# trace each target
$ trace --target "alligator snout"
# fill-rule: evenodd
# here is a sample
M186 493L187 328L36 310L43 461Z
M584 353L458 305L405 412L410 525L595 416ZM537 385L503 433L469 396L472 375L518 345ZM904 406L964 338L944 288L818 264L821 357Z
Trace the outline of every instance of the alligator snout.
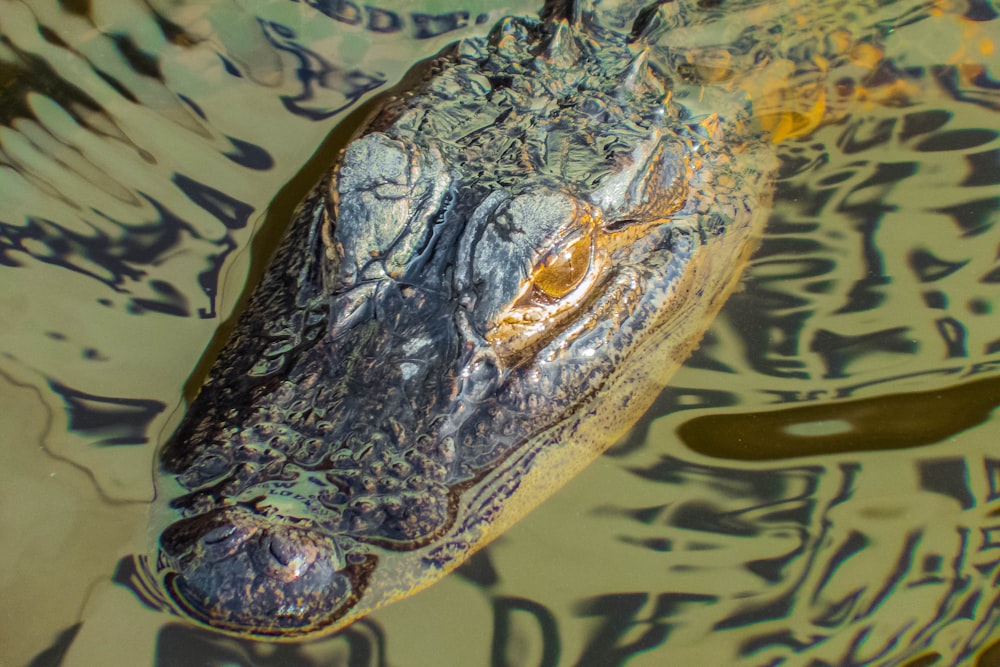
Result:
M307 526L290 525L277 518L264 516L242 507L231 507L177 521L163 532L160 540L161 556L170 561L173 572L167 583L167 591L175 603L199 620L231 631L259 635L286 635L315 630L333 622L341 609L357 596L357 568L350 566L333 538Z

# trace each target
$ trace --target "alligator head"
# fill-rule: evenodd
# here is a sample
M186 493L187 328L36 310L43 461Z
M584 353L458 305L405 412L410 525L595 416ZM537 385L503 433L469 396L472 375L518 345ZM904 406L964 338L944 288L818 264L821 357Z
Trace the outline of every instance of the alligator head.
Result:
M422 84L386 104L299 209L283 245L188 416L160 456L160 533L154 570L174 608L207 625L246 636L291 637L336 629L379 606L431 584L544 499L621 435L642 413L697 341L737 279L766 195L767 170L739 167L733 134L741 109L737 103L724 127L718 114L696 117L672 99L674 82L651 64L640 40L590 24L508 18L484 40L470 40L441 55Z

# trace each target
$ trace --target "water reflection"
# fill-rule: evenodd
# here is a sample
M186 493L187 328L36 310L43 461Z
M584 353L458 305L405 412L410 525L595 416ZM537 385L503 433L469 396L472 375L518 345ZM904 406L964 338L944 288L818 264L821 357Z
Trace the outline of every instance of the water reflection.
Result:
M0 660L18 664L340 664L795 664L999 664L987 647L996 635L995 571L1000 560L1000 456L995 455L997 243L998 166L996 55L984 44L997 36L995 13L986 3L969 3L961 20L915 23L888 59L917 87L899 104L872 102L787 148L774 215L748 278L700 349L633 436L453 578L320 644L277 646L219 638L155 611L155 597L136 596L134 578L114 564L141 546L153 444L170 426L191 367L239 293L248 258L239 256L266 206L351 105L460 33L417 41L426 20L369 8L352 17L353 3L264 3L251 14L236 3L5 3L0 10L6 41L0 45L0 256L5 450L0 531L19 537L3 549Z

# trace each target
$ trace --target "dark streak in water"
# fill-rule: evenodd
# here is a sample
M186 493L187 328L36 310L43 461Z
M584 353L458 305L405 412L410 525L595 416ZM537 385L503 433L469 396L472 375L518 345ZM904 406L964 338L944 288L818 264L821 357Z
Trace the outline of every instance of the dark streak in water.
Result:
M775 411L701 416L682 424L677 431L679 438L691 449L705 456L738 460L760 461L855 452L906 449L938 443L985 422L1000 401L1000 378L987 378L933 391L891 394L885 396ZM836 433L808 436L790 432L790 427L823 422L841 423L850 427Z
M148 442L147 432L151 421L166 407L161 401L100 396L85 393L50 380L49 385L65 402L69 420L68 428L84 435L96 445L102 446L117 445L142 445Z

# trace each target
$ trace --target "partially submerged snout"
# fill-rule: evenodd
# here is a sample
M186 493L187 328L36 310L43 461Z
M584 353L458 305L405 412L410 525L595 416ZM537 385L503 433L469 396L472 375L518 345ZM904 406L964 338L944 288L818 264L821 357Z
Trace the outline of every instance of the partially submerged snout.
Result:
M174 571L165 578L164 585L173 603L193 618L211 626L241 634L260 636L294 635L319 630L333 623L359 595L364 585L366 567L364 562L349 564L331 536L308 525L296 526L275 521L240 506L213 511L176 522L163 532L160 539L161 554L172 563Z

